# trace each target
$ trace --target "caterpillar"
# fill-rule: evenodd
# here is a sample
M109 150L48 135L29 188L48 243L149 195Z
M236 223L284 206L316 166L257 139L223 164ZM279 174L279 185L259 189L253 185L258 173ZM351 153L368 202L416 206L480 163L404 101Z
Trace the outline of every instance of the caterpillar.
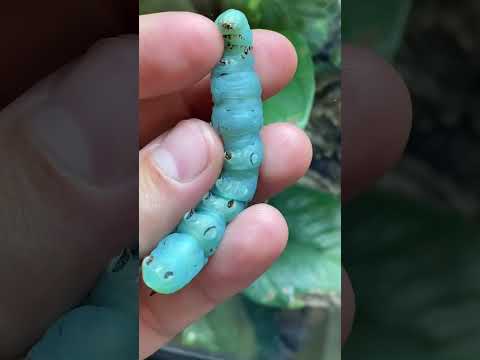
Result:
M259 133L263 125L262 90L259 78L254 69L254 59L252 53L253 36L247 18L241 11L230 9L220 14L215 21L224 41L223 55L211 72L211 89L213 104L211 124L220 136L224 145L224 161L222 171L215 184L194 209L185 214L173 233L162 239L150 254L142 262L142 275L144 283L151 289L152 293L171 294L183 288L195 278L207 263L209 258L215 253L223 237L227 224L246 208L256 192L259 170L263 157L263 146Z

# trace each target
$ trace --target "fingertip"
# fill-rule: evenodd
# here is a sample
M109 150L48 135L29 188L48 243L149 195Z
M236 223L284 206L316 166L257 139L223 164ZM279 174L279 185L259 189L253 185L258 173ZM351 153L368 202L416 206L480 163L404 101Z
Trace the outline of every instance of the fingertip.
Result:
M264 98L268 98L276 94L290 82L295 74L298 60L295 48L289 39L284 35L274 31L262 29L257 29L253 31L254 37L254 46L253 51L255 58L255 68L261 78Z
M267 204L256 204L243 211L228 227L221 245L216 254L211 260L207 274L214 273L216 278L230 281L240 288L246 287L266 270L284 250L288 239L288 226L285 219L278 210ZM242 271L238 271L241 267Z
M260 203L250 207L248 212L244 213L244 222L248 217L248 221L255 222L255 227L257 231L255 240L253 236L250 240L248 248L252 253L251 255L258 254L258 259L262 261L266 260L270 263L274 261L281 254L285 248L288 240L288 225L285 219L278 209L270 205L264 203ZM259 240L263 240L263 247L258 247L259 243Z
M295 125L287 123L270 124L263 128L261 134L265 149L263 164L260 170L260 181L255 200L261 201L271 196L282 189L293 184L306 173L310 165L313 154L313 150L311 142L306 133Z
M214 22L202 15L188 12L165 12L140 16L139 25L139 88L140 98L144 99L178 91L196 83L207 75L221 56L223 49L223 40Z
M262 99L264 100L269 98L281 91L294 77L297 65L297 55L293 44L283 35L274 31L259 29L253 30L253 53L255 60L255 69L260 79L262 87ZM192 113L199 114L206 119L210 117L211 111L210 76L206 76L190 89L186 89L184 93L185 98L185 102Z
M296 48L293 44L285 35L275 31L265 30L258 30L261 36L270 37L270 40L273 46L271 46L270 50L273 59L278 56L283 59L283 69L288 77L286 77L286 81L290 81L293 77L297 68L298 62L298 57Z
M304 131L292 124L286 123L278 123L265 126L262 130L262 139L265 145L265 152L264 165L260 170L262 176L270 181L278 181L287 177L292 181L304 175L310 165L312 158L312 145L310 140Z
M241 254L244 259L238 259L239 262L244 261L260 265L270 264L281 254L285 247L288 239L288 226L286 221L282 214L276 208L264 203L251 206L237 217L232 224L230 231L236 235L242 235L245 228L249 230L250 236L246 237L242 236L243 240L238 241L234 244L237 246L237 254Z

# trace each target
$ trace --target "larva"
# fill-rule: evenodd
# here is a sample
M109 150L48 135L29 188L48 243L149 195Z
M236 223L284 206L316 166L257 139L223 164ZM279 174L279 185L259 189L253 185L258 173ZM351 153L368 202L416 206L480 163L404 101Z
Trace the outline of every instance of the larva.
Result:
M154 250L142 261L142 274L144 282L154 293L171 294L183 288L201 271L220 244L227 224L233 220L247 205L256 192L259 169L263 159L263 147L259 133L263 125L263 117L260 80L254 69L254 59L251 52L253 40L252 33L246 16L238 10L230 9L218 16L215 22L224 39L224 50L222 58L212 71L211 82L211 91L214 104L211 121L213 127L218 132L224 143L225 157L222 171L215 184L196 207L185 215L173 233L162 239Z

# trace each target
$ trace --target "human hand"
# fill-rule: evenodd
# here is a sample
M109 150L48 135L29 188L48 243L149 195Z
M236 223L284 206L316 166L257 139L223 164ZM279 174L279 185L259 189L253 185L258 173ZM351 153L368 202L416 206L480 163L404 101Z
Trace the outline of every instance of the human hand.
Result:
M137 224L136 214L138 173L136 153L137 138L131 135L136 133L137 95L136 88L125 84L136 84L138 67L137 53L138 39L129 37L102 40L74 62L38 83L0 113L1 175L0 197L3 205L0 209L0 227L2 231L2 261L0 265L3 292L0 307L0 316L5 330L0 337L0 358L10 359L25 352L61 314L75 306L85 297L110 259L125 247L135 245Z
M411 105L408 90L402 80L393 67L369 50L346 45L342 53L342 102L343 106L342 119L342 201L348 201L357 194L367 189L371 185L399 160L406 145L411 127ZM352 326L355 306L354 293L347 272L343 271L342 276L342 344L346 341ZM348 226L345 222L342 226Z
M173 229L185 213L194 206L211 187L220 173L224 154L220 139L206 122L198 119L209 120L212 105L210 95L208 74L222 55L223 40L214 23L205 17L193 13L167 12L140 17L140 62L139 66L140 136L141 149L139 153L139 235L140 257L146 256L159 240ZM311 143L305 133L289 123L264 126L261 135L266 149L254 205L244 211L228 226L221 245L202 273L180 292L167 296L159 294L150 297L150 291L142 282L139 293L139 336L140 358L145 358L157 350L188 325L231 296L245 288L264 272L283 250L289 235L286 222L277 210L261 202L298 180L307 171L312 155ZM284 87L294 75L297 61L294 48L287 39L277 33L264 30L254 30L254 53L256 68L261 79L264 98L272 96Z

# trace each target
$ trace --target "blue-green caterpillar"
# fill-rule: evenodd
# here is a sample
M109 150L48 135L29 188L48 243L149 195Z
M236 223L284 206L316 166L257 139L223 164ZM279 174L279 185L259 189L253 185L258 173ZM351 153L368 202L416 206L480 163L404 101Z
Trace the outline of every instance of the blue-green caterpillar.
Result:
M260 166L263 159L263 147L259 132L263 125L263 117L260 80L254 69L254 59L252 53L253 36L246 16L238 10L230 9L218 16L215 22L224 39L224 49L223 56L211 72L211 91L214 105L211 120L212 125L224 142L225 158L222 171L213 188L205 195L196 208L187 213L173 233L162 239L154 250L142 261L142 272L144 283L155 292L163 294L171 294L185 287L202 269L219 246L227 225L244 209L255 194Z

